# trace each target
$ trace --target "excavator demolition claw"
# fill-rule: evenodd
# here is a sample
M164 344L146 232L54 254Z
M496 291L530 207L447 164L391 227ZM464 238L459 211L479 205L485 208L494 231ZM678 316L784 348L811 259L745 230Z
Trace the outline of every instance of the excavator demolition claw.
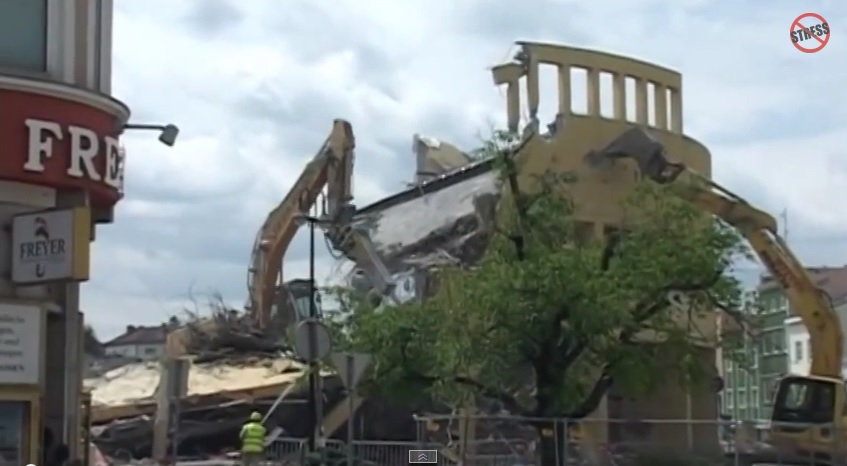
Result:
M672 182L687 168L682 164L670 162L666 156L665 149L663 145L643 129L639 128L632 128L615 139L604 148L598 151L591 150L584 157L585 164L593 168L602 168L614 160L628 158L635 161L644 177L651 179L657 183L664 184Z

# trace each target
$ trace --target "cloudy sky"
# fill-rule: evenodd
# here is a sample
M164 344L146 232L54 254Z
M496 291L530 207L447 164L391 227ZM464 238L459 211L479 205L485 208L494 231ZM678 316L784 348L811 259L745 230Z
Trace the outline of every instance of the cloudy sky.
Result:
M329 132L333 117L351 120L357 137L355 194L360 206L403 188L414 172L411 137L416 131L471 148L478 135L505 117L503 94L493 87L487 68L512 56L514 40L548 41L630 55L680 70L684 75L684 113L686 132L712 148L715 179L774 213L787 210L789 240L807 264L847 264L847 92L847 70L842 28L847 32L847 6L835 0L798 2L781 0L723 2L699 0L527 0L520 2L497 0L333 0L182 0L116 0L114 43L114 95L131 105L136 122L175 122L182 130L178 144L171 149L158 144L153 134L128 134L127 192L113 225L101 228L95 248L93 279L83 287L83 306L102 338L114 336L130 323L157 323L190 304L190 295L201 301L214 289L238 305L246 298L246 269L252 242L268 210L278 203ZM788 30L797 16L810 11L824 16L833 30L831 40L820 53L800 53L789 41ZM301 233L286 254L286 277L307 276L308 240ZM337 266L320 247L319 277L337 276Z

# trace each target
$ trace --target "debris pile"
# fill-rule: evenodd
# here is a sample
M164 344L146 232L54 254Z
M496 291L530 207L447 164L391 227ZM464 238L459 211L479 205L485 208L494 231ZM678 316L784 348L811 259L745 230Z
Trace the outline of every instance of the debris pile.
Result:
M218 301L213 302L214 310L211 317L203 318L193 314L171 339L179 339L183 346L183 353L194 355L194 364L231 359L243 359L245 355L256 357L261 356L272 357L282 354L291 355L290 347L286 345L280 332L276 332L276 325L260 330L246 314L226 307Z
M179 428L180 454L205 456L216 451L208 451L210 445L219 451L237 447L239 430L251 410L266 410L283 390L302 379L305 371L305 365L294 359L288 347L269 328L263 331L256 328L244 314L226 307L219 298L213 304L213 311L208 318L191 313L184 324L170 335L168 343L170 354L186 355L191 361L186 397L181 404L182 415ZM84 383L92 396L92 421L95 444L107 455L118 458L143 458L151 455L157 389L160 381L161 364L157 362L132 362L87 379ZM285 417L306 409L301 402L277 410L277 416L268 422L282 426L289 423ZM295 400L303 395L294 389L291 397Z

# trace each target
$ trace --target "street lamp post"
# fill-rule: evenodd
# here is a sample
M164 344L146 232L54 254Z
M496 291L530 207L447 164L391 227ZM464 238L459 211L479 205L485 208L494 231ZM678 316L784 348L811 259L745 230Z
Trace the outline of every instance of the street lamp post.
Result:
M311 428L308 443L309 450L313 452L317 450L316 439L323 415L322 396L320 389L319 361L309 361L309 369L310 373L308 387L310 419ZM296 220L299 224L308 223L310 243L309 250L309 287L308 314L310 319L317 319L319 315L316 301L317 291L315 276L315 244L316 228L320 222L318 218L304 214L299 216ZM311 340L314 345L318 337L313 335ZM317 348L312 348L315 354Z
M180 130L175 124L167 124L163 125L159 124L135 124L130 123L123 125L121 132L128 130L147 130L158 131L160 132L159 141L168 146L173 146L175 143Z

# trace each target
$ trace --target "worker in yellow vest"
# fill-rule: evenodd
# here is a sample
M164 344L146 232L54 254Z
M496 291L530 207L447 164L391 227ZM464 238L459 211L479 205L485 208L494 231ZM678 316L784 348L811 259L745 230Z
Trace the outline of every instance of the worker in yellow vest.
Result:
M263 458L266 429L262 423L262 415L258 412L253 412L250 416L249 421L241 428L240 436L242 443L241 453L243 466L256 466Z

